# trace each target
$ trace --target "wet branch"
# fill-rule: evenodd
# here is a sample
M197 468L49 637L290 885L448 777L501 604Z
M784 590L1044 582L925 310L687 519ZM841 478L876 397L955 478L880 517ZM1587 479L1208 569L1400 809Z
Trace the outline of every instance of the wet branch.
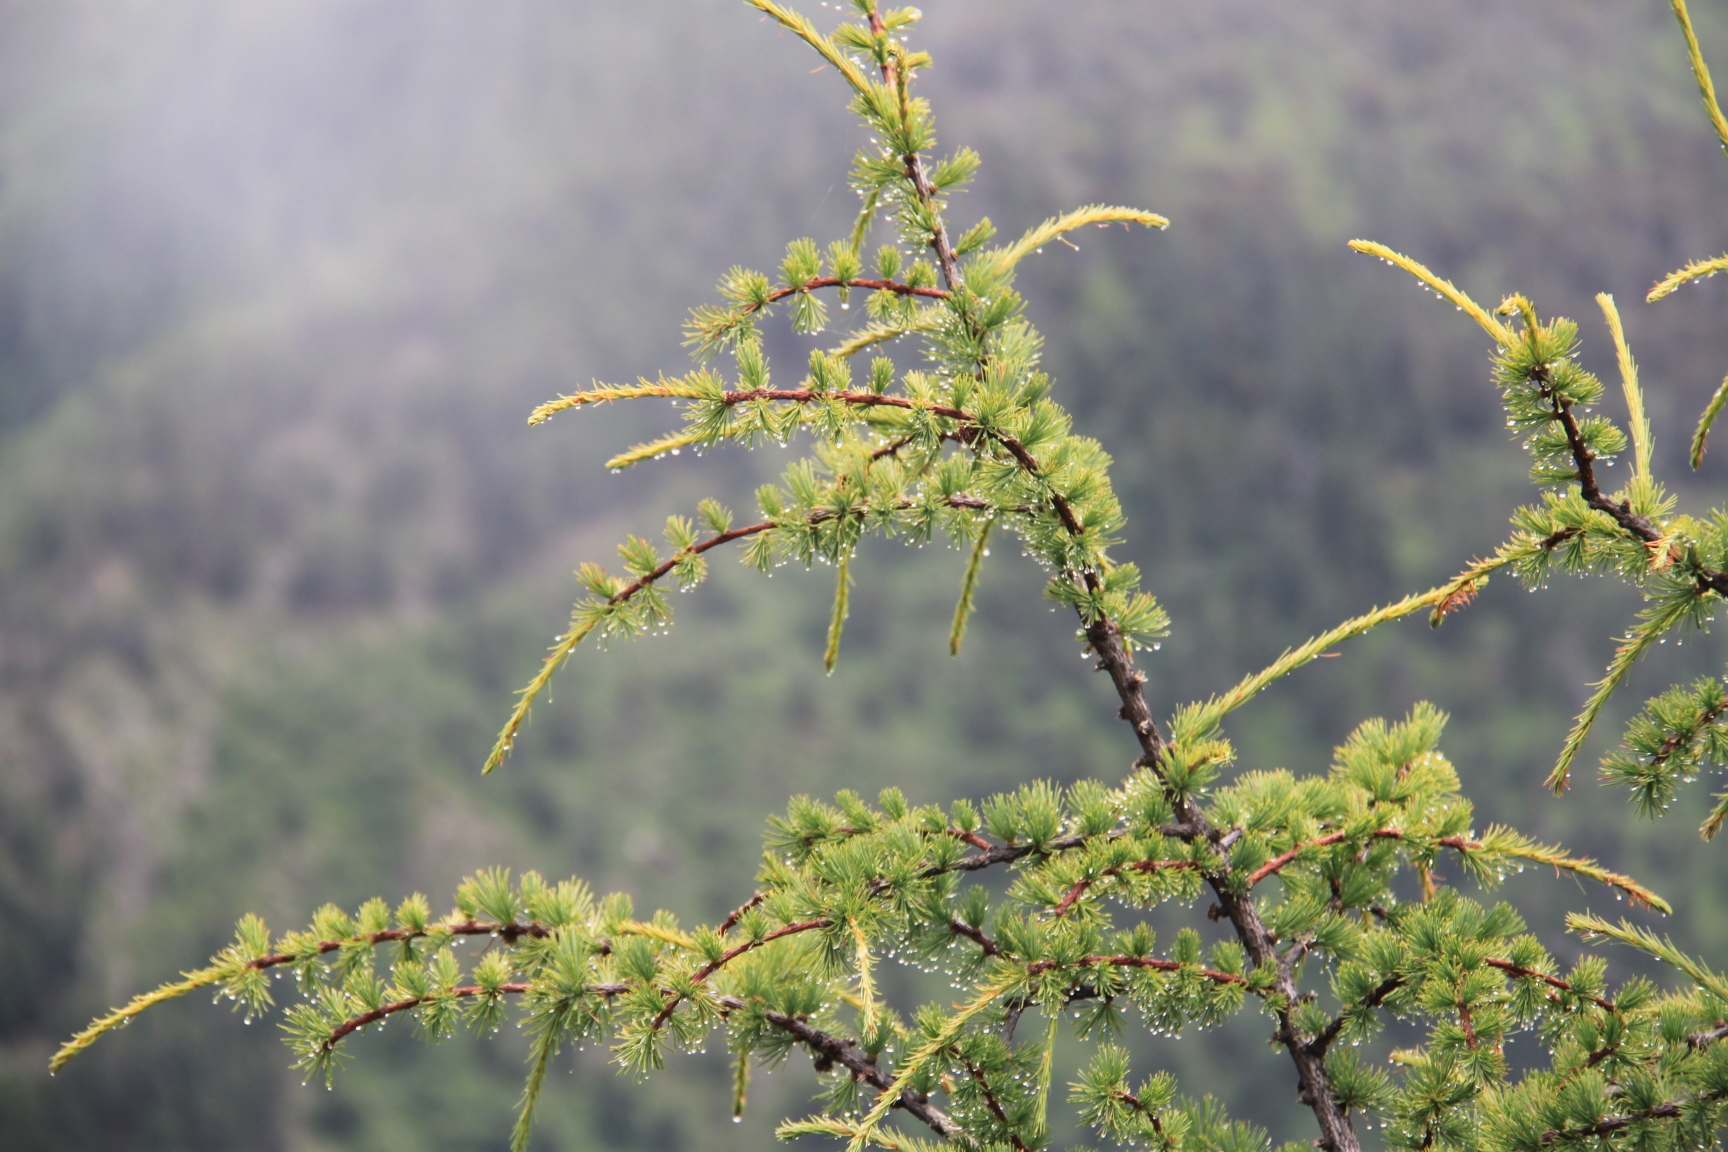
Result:
M1193 861L1171 860L1145 860L1106 869L1096 876L1083 877L1076 881L1055 907L1054 916L1058 918L1064 917L1070 909L1091 886L1099 881L1115 877L1124 872L1134 872L1149 873L1161 870L1185 870L1196 869L1201 866Z
M1035 975L1066 968L1088 965L1142 968L1166 972L1193 972L1214 983L1247 986L1249 982L1244 976L1159 958L1124 955L1090 955L1068 963L1051 960L1036 961L1026 967L1028 974Z
M445 931L458 936L497 936L509 945L524 936L544 939L550 935L550 930L535 922L502 924L469 920L453 924L434 925L423 929L398 928L333 940L318 942L316 955L325 955L362 940L374 947L381 944L423 938L435 931ZM255 958L246 962L245 967L260 970L307 959L305 954L277 953Z
M766 934L759 939L748 941L729 950L697 971L692 978L693 983L700 984L733 960L773 941L811 930L831 927L833 922L823 917L790 924ZM685 997L681 994L671 993L672 997L651 1023L650 1028L656 1030L662 1027Z
M1687 1098L1668 1101L1649 1108L1626 1114L1610 1116L1588 1127L1560 1130L1550 1129L1543 1133L1540 1141L1545 1145L1610 1136L1645 1121L1680 1117L1689 1106L1717 1101L1728 1095L1728 1090L1718 1090Z
M952 933L966 938L979 945L986 957L999 955L1001 950L994 940L978 929L957 918L951 918L948 926Z
M884 1092L892 1087L895 1078L853 1040L837 1037L816 1028L803 1019L775 1011L763 1011L763 1018L805 1046L822 1062L843 1067L858 1080ZM963 1136L963 1130L944 1112L930 1104L928 1099L908 1089L894 1104L919 1120L945 1139L955 1139ZM749 1007L744 1001L733 997L722 997L719 1002L723 1008L734 1011Z
M1536 970L1519 966L1506 960L1494 958L1484 958L1483 963L1515 977L1535 979L1563 992L1571 993L1574 989L1568 981ZM1618 1009L1612 1001L1593 996L1588 996L1591 1002L1609 1012L1617 1013Z
M1006 1131L1013 1146L1019 1152L1030 1152L1007 1115L990 1086L983 1070L971 1061L962 1059L961 1063L970 1077L978 1086L988 1109Z

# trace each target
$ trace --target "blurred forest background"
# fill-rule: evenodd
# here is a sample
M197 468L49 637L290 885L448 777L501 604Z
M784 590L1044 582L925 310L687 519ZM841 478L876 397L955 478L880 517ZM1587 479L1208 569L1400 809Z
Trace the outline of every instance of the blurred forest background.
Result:
M1131 756L1107 688L1077 657L1072 621L1040 602L1040 574L999 548L965 652L951 660L942 641L961 571L957 552L867 549L838 673L819 676L829 576L783 570L767 582L724 563L669 637L579 653L504 771L481 781L480 759L575 593L569 569L713 491L741 509L784 454L688 456L611 476L603 454L660 428L668 411L612 411L527 430L530 406L570 387L681 368L680 321L730 263L775 267L786 239L842 235L855 205L844 176L858 137L836 77L733 0L0 0L0 1146L39 1149L475 1149L504 1147L523 1068L516 1036L423 1048L405 1027L359 1038L333 1093L301 1085L275 1035L197 997L157 1011L48 1080L48 1053L92 1014L207 957L247 909L294 928L320 903L425 891L441 909L461 875L494 863L586 878L692 920L717 918L749 892L762 818L794 793L903 786L915 802L984 794L1032 778L1118 777ZM1662 273L1728 246L1728 168L1705 126L1668 6L1658 0L1209 0L927 0L920 30L943 143L977 146L986 165L956 217L988 213L1009 236L1060 209L1095 200L1148 207L1175 220L1167 234L1091 233L1028 264L1022 279L1063 401L1115 456L1134 557L1177 622L1147 670L1163 707L1213 691L1336 619L1442 579L1495 546L1528 485L1487 380L1487 348L1474 326L1343 241L1365 235L1411 253L1490 302L1515 288L1584 323L1586 362L1614 378L1592 294L1618 295L1654 412L1659 468L1678 478L1692 421L1728 365L1725 287L1713 281L1646 309L1642 293ZM1696 842L1701 790L1663 825L1640 824L1586 773L1562 801L1539 783L1635 604L1618 588L1572 581L1534 598L1503 578L1437 634L1414 620L1299 673L1234 723L1244 766L1319 770L1354 723L1431 698L1455 717L1445 743L1485 824L1504 819L1635 872L1674 901L1679 942L1720 958L1728 941L1722 848ZM758 1149L812 1086L802 1066L764 1077L744 1125L726 1124L728 1073L718 1055L683 1059L642 1088L591 1052L570 1056L542 1102L536 1148ZM1282 1137L1307 1138L1288 1071L1251 1013L1222 1034L1137 1045L1143 1068L1170 1067ZM1569 956L1560 913L1609 899L1532 874L1509 886L1536 931ZM1720 667L1710 643L1660 652L1634 688ZM1681 487L1698 511L1718 497L1728 465L1722 453ZM1728 8L1697 11L1711 58L1728 68ZM783 376L804 358L790 336L779 342Z

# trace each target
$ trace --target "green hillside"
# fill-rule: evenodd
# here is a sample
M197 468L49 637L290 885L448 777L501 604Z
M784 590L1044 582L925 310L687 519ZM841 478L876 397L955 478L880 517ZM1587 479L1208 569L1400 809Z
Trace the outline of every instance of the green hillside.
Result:
M854 141L835 79L733 1L456 0L153 0L125 5L0 3L0 946L0 1110L9 1147L468 1149L503 1147L520 1080L515 1038L426 1050L402 1031L360 1039L368 1054L328 1092L301 1086L276 1038L196 999L157 1013L49 1080L48 1053L94 1012L207 957L247 909L288 927L324 901L423 890L438 904L460 876L492 863L584 878L689 918L719 916L748 893L762 819L793 793L902 786L914 802L1126 767L1132 751L1096 721L1115 706L1073 652L1071 620L1045 612L1038 570L1001 557L959 659L943 643L963 558L942 549L868 550L838 672L819 674L829 579L785 568L765 582L724 562L669 635L578 656L503 771L477 775L495 730L576 592L568 571L721 485L741 508L777 453L663 461L613 477L598 462L652 427L623 410L524 428L532 405L571 386L680 368L682 315L733 262L773 265L786 234L837 235L854 210L844 171ZM1029 263L1022 279L1065 402L1114 455L1133 558L1176 619L1148 687L1166 705L1208 693L1338 618L1445 577L1494 546L1528 482L1504 429L1474 326L1343 242L1367 235L1419 256L1483 299L1517 289L1585 323L1586 361L1611 363L1590 296L1615 292L1643 367L1660 454L1675 460L1728 359L1720 283L1635 305L1660 274L1728 243L1728 168L1705 130L1666 5L1584 0L1432 4L930 0L922 29L943 140L977 146L986 163L960 214L987 213L1008 233L1082 201L1140 204L1173 218L1167 234L1094 233ZM1702 791L1661 825L1631 825L1621 795L1582 785L1557 802L1540 782L1631 606L1620 590L1581 582L1533 602L1505 579L1437 634L1416 621L1355 645L1265 695L1233 729L1246 767L1318 766L1357 721L1430 699L1454 715L1445 744L1484 820L1506 819L1634 872L1687 911L1679 943L1709 955L1728 946L1720 857L1693 837ZM811 1084L789 1064L737 1128L725 1124L728 1070L700 1058L641 1088L588 1051L543 1102L536 1147L758 1148ZM1295 1104L1287 1075L1254 1027L1146 1050L1284 1136ZM1567 955L1557 916L1579 894L1533 874L1512 886L1534 929ZM1708 642L1659 655L1640 684L1716 669ZM1728 59L1728 12L1700 10L1708 48ZM1716 459L1687 496L1709 503L1728 466Z

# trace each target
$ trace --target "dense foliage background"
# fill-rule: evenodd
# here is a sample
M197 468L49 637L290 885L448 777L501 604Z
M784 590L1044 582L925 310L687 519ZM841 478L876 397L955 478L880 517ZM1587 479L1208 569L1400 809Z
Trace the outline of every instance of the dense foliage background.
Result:
M1109 692L1074 656L1071 620L1047 614L1030 565L997 564L961 658L940 642L960 576L957 553L866 551L839 671L818 675L828 580L785 569L766 582L723 564L670 636L577 656L505 771L476 775L493 732L575 591L567 571L721 481L739 507L777 454L673 460L612 477L600 455L649 430L627 411L524 429L531 405L571 385L679 367L682 314L733 261L771 267L787 234L838 235L851 216L844 92L798 48L731 1L137 0L0 1L0 1107L7 1143L38 1148L476 1148L502 1146L520 1077L515 1040L421 1048L404 1030L360 1040L368 1055L329 1092L301 1087L276 1039L198 1001L158 1012L47 1080L48 1052L93 1012L206 957L246 909L286 928L323 901L424 891L440 906L459 876L493 862L586 878L691 918L716 918L748 892L762 817L792 793L900 784L916 802L1126 767ZM1590 295L1605 288L1621 299L1664 458L1679 462L1691 421L1728 365L1723 287L1711 282L1648 309L1634 303L1660 274L1728 244L1728 170L1703 123L1667 6L1655 0L1169 2L930 0L919 35L938 61L927 82L945 142L974 144L987 165L959 213L987 212L1009 233L1081 201L1136 203L1174 218L1165 235L1095 234L1023 271L1065 405L1114 453L1135 558L1177 623L1148 670L1156 701L1204 695L1335 619L1445 577L1499 541L1525 467L1506 439L1476 329L1343 241L1384 239L1491 300L1514 288L1585 322L1587 361L1610 366ZM1709 956L1728 945L1720 851L1696 843L1694 808L1650 827L1588 781L1557 802L1539 784L1631 606L1623 590L1578 582L1533 599L1503 579L1437 634L1410 622L1270 691L1233 726L1248 767L1317 767L1356 721L1430 698L1455 716L1445 744L1479 810L1632 871L1674 900L1676 940ZM538 1146L675 1149L762 1146L776 1102L726 1126L726 1069L697 1058L634 1088L591 1051L543 1098ZM1254 1023L1148 1052L1283 1136L1305 1131L1283 1066ZM1607 898L1529 875L1511 893L1561 955L1560 912ZM1717 667L1710 642L1661 655L1646 685ZM1708 4L1695 13L1714 59L1728 59L1728 15ZM809 1081L790 1066L767 1082L793 1108ZM1718 456L1687 495L1709 502L1728 468Z

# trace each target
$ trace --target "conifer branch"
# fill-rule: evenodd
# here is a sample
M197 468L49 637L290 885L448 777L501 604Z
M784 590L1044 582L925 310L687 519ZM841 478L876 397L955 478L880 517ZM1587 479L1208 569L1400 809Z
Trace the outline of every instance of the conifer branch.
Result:
M839 288L844 299L851 289L856 288L908 297L942 300L950 298L950 291L928 285L917 285L881 277L862 277L854 275L808 276L770 291L760 284L753 296L729 311L708 307L700 308L691 322L691 341L707 348L720 333L734 331L775 303L823 289ZM867 214L860 214L859 226L867 226ZM853 246L850 251L855 259L857 249ZM866 213L873 211L867 204Z
M533 1118L539 1095L544 1085L545 1075L551 1060L561 1046L558 1031L555 1027L547 1026L535 1037L531 1051L533 1059L531 1070L522 1094L517 1122L512 1133L511 1152L527 1152Z
M1358 1009L1378 1009L1393 993L1406 986L1407 982L1403 976L1394 975L1386 979L1355 1005ZM1347 1024L1349 1016L1341 1014L1328 1023L1325 1028L1306 1044L1306 1048L1313 1054L1323 1056Z
M950 292L959 292L965 287L957 258L938 207L938 192L931 183L925 170L922 158L917 152L909 152L902 156L905 174L932 221L929 245L935 252L942 277Z
M318 941L315 948L316 955L326 955L358 943L376 946L387 943L421 939L436 933L447 933L454 936L496 936L510 944L523 936L544 939L552 935L547 927L537 922L498 923L468 920L459 922L438 924L418 929L398 928L372 933L363 933L342 939ZM246 962L246 967L261 970L280 965L300 962L306 958L305 954L284 952L258 957Z
M949 299L950 292L933 286L915 285L888 279L859 277L844 279L833 276L812 278L794 286L785 286L768 293L767 300L770 304L797 294L827 288L859 288L876 291L885 291L904 296L914 296L933 299ZM745 311L757 310L760 305L746 305Z
M926 870L922 875L927 878L947 872L966 872L982 870L999 864L1012 863L1035 853L1047 855L1082 847L1087 838L1078 836L1057 838L1041 847L1030 843L1014 844L989 847L978 853L964 857L945 867L936 866Z
M1198 862L1190 860L1145 860L1108 868L1094 876L1086 876L1076 880L1053 909L1052 916L1061 919L1090 887L1102 880L1118 876L1125 872L1150 873L1163 870L1192 870L1202 867Z
M1123 1090L1119 1090L1112 1093L1113 1097L1123 1103L1136 1112L1146 1117L1155 1132L1162 1136L1164 1131L1163 1126L1156 1109L1148 1106L1134 1093Z
M676 455L685 447L702 447L706 442L707 436L700 430L687 430L682 432L668 434L657 439L637 445L607 460L606 467L614 471L619 471L647 460L658 459L668 454Z
M949 930L956 935L962 936L978 944L985 956L998 956L1001 950L998 944L979 929L972 926L957 918L951 918L949 922Z
M1089 955L1070 962L1048 960L1036 961L1028 965L1026 970L1029 975L1039 975L1053 971L1065 971L1071 968L1101 966L1148 969L1168 973L1190 972L1214 983L1252 988L1250 982L1241 975L1155 957L1127 955Z
M850 574L850 558L843 555L837 566L836 590L823 658L824 673L832 674L837 663L845 621L849 613L849 597L852 580Z
M1031 1152L1010 1120L989 1083L986 1073L975 1063L962 1057L959 1062L969 1076L978 1086L987 1108L1008 1135L1010 1141L1016 1152Z
M758 891L747 901L729 913L717 930L718 935L723 937L729 934L737 925L744 915L762 904L769 897L766 892Z
M61 1045L50 1060L49 1071L52 1076L73 1057L107 1033L123 1026L149 1008L201 988L220 983L229 978L232 968L226 965L214 965L184 973L181 981L165 984L147 993L139 994L125 1005L97 1018Z
M1572 873L1620 890L1634 901L1666 913L1672 910L1665 900L1631 878L1602 868L1593 860L1574 857L1558 849L1530 841L1508 829L1493 826L1483 841L1455 835L1426 839L1417 834L1414 838L1417 844L1427 843L1455 850L1463 854L1480 853L1529 861ZM1250 889L1269 876L1276 874L1304 853L1317 848L1353 841L1359 838L1410 841L1414 836L1405 830L1388 828L1374 830L1363 835L1340 831L1329 833L1297 845L1268 861L1250 875L1247 882Z
M862 351L907 336L926 331L930 325L930 319L923 317L908 323L892 323L874 322L850 334L846 340L831 350L829 354L838 359L847 359Z
M965 838L966 842L982 849L979 853L964 857L948 866L935 866L920 873L926 879L948 872L966 872L982 870L1000 864L1011 864L1034 854L1046 858L1083 847L1098 837L1078 834L1054 838L1042 844L1023 843L994 846L973 834L963 834L950 828L950 834ZM1160 835L1189 842L1205 837L1211 827L1188 824L1165 824L1151 829ZM1100 835L1109 840L1119 839L1128 832L1124 826Z
M1634 1112L1608 1116L1593 1124L1576 1128L1549 1129L1542 1133L1541 1142L1544 1146L1610 1137L1640 1124L1656 1120L1682 1117L1687 1110L1703 1104L1713 1103L1728 1097L1728 1088L1721 1088L1682 1098L1668 1101Z
M1569 994L1574 991L1573 985L1566 980L1538 970L1518 965L1506 959L1487 957L1481 962L1519 979L1532 979ZM1620 1011L1613 1001L1592 995L1583 997L1611 1014Z
M975 417L964 410L948 406L920 402L906 397L866 392L828 392L812 389L755 389L725 392L720 399L725 406L730 407L753 401L769 401L807 404L828 401L861 407L891 407L909 411L922 409L944 418L968 424L975 423Z
M1572 457L1581 494L1588 505L1611 516L1620 527L1647 545L1659 545L1665 543L1663 535L1648 518L1632 512L1629 501L1614 502L1600 491L1594 468L1596 453L1585 442L1585 438L1569 402L1553 386L1545 366L1538 366L1532 373L1550 404L1554 418L1561 426Z
M994 519L988 517L980 527L972 548L963 578L960 596L957 602L951 625L949 646L951 656L957 656L965 633L967 623L974 607L974 595L983 559L987 551L988 540Z
M1416 262L1376 243L1352 240L1351 246L1405 269L1477 319L1500 346L1500 378L1516 423L1551 422L1558 427L1573 468L1568 473L1546 458L1559 447L1539 436L1531 440L1538 479L1549 484L1576 481L1583 504L1605 515L1647 550L1651 571L1675 567L1690 585L1668 589L1659 605L1643 613L1644 622L1623 645L1576 722L1546 783L1558 793L1567 787L1571 765L1602 708L1642 654L1682 619L1700 619L1702 598L1710 594L1728 597L1728 573L1699 563L1697 552L1669 539L1648 514L1633 508L1633 495L1647 508L1652 487L1648 472L1650 440L1635 368L1611 297L1598 296L1616 345L1631 418L1636 457L1633 494L1616 501L1601 491L1594 466L1600 446L1615 452L1622 443L1617 430L1597 419L1581 425L1574 412L1575 405L1599 394L1599 382L1577 370L1568 358L1576 329L1567 320L1541 327L1533 306L1524 296L1510 296L1498 309L1504 315L1521 314L1525 325L1521 339L1450 284ZM1546 414L1533 416L1519 390L1525 384L1533 385ZM1694 459L1701 456L1707 421L1694 438ZM1561 541L1562 533L1552 533L1541 545L1544 554ZM1499 561L1513 560L1518 549L1501 549ZM1677 13L1683 13L1683 2L1675 0Z
M312 956L327 955L355 945L376 946L381 944L423 938L435 931L457 936L496 935L510 943L521 936L546 937L550 932L539 923L503 924L469 920L418 929L399 928L318 942L304 951L271 953L243 959L232 945L212 965L182 974L182 980L165 984L98 1018L63 1043L49 1062L51 1074L102 1036L126 1024L148 1008L210 985L231 983L245 971L263 971L276 966L299 963Z
M844 1068L859 1080L885 1095L895 1088L895 1079L852 1040L839 1038L814 1027L801 1018L766 1009L762 1017L809 1049L820 1059ZM884 1111L898 1107L924 1123L945 1140L960 1138L964 1132L946 1113L930 1104L926 1098L902 1086L897 1096L879 1095L879 1102L886 1101ZM745 1002L732 997L721 997L722 1007L735 1010L747 1007Z
M340 1042L352 1033L395 1014L416 1008L430 1000L445 996L463 999L483 995L519 995L530 991L531 985L525 982L508 982L490 987L476 985L462 986L423 996L412 997L386 1004L362 1014L349 1018L333 1028L329 1035L318 1047L325 1053L333 1051ZM608 998L629 991L625 984L593 985L590 990L593 994Z
M555 642L537 675L518 694L519 699L481 770L484 775L494 770L511 751L518 731L530 716L533 702L583 640L608 619L607 610L616 609L678 568L681 563L721 545L767 532L781 525L771 520L721 532L681 550L602 601L578 605L577 616L569 630ZM942 501L949 507L991 512L1004 511L982 499L954 493ZM839 513L818 510L805 521L813 525L832 519ZM860 403L898 401L898 397L878 397L865 393ZM807 402L814 395L807 392L788 394ZM913 507L910 501L895 506L904 509ZM581 618L591 608L599 609Z
M1687 1039L1687 1047L1694 1051L1701 1049L1728 1037L1728 1021L1711 1029L1690 1035Z
M1695 597L1678 594L1640 614L1642 622L1619 646L1605 676L1593 685L1593 692L1568 735L1557 762L1545 783L1557 794L1565 791L1568 786L1571 767L1606 703L1627 677L1638 660L1678 624L1696 615L1699 607Z
M733 960L777 940L809 931L831 927L833 922L824 918L816 918L787 925L767 933L761 937L736 946L706 964L691 976L691 984L701 984ZM657 1031L664 1025L685 998L682 993L669 993L671 998L649 1025L650 1031Z
M987 1009L1002 995L1019 985L1025 979L1019 970L1011 970L984 986L976 997L949 1017L935 1034L906 1056L895 1076L863 1118L848 1144L848 1152L858 1152L893 1107L899 1106L914 1079L923 1073L932 1061L948 1049L971 1019Z
M543 662L542 669L519 694L519 699L481 770L484 775L493 771L512 749L517 732L528 717L535 699L584 638L603 622L605 616L598 614L576 623L559 639ZM680 552L604 601L605 608L616 608L672 571L686 552ZM719 533L687 549L687 555L699 555L720 545L768 531L776 526L772 520Z
M897 1108L966 1148L1003 1136L1015 1152L1041 1147L1063 1005L1097 1000L1080 1032L1131 1004L1159 1031L1218 1020L1252 994L1265 1002L1326 1152L1362 1152L1351 1114L1372 1109L1412 1126L1406 1146L1468 1143L1501 1121L1502 1044L1511 1027L1539 1029L1564 1084L1579 1066L1670 1077L1639 1095L1613 1080L1621 1114L1544 1112L1537 1135L1493 1148L1601 1138L1673 1118L1721 1097L1694 1055L1728 1035L1711 999L1693 995L1652 1003L1652 986L1634 980L1609 1000L1599 961L1584 960L1563 980L1514 912L1432 889L1428 867L1447 848L1486 886L1524 862L1573 872L1666 911L1668 905L1633 880L1496 825L1476 839L1454 770L1437 751L1443 715L1420 704L1403 724L1365 723L1340 748L1331 774L1248 773L1214 787L1234 753L1216 734L1228 715L1270 684L1350 638L1428 607L1436 625L1504 566L1533 581L1552 565L1619 574L1657 601L1631 642L1645 646L1728 589L1728 528L1666 517L1673 503L1650 478L1650 437L1633 361L1611 299L1601 300L1619 356L1635 451L1634 482L1608 496L1593 465L1625 448L1618 429L1590 413L1601 383L1575 364L1571 321L1540 325L1530 301L1510 296L1493 315L1419 263L1365 240L1351 245L1401 267L1473 317L1493 339L1511 426L1526 428L1546 504L1518 512L1513 538L1445 584L1341 623L1219 695L1155 722L1134 657L1167 622L1133 566L1108 559L1122 523L1105 456L1053 399L1011 275L1024 257L1083 224L1167 224L1151 212L1094 206L1049 219L1000 249L987 219L951 240L942 201L978 164L967 148L938 160L928 106L909 84L930 59L895 38L918 13L855 0L862 19L826 35L778 0L750 0L840 70L873 137L853 171L864 209L824 260L809 238L790 245L779 281L735 267L688 326L699 363L728 347L738 355L735 387L704 366L680 378L593 387L544 403L530 418L633 398L673 399L687 426L612 457L615 469L687 448L813 432L819 447L758 495L763 521L740 529L710 500L699 509L707 539L683 516L668 520L669 559L635 536L621 545L625 577L586 564L578 577L587 592L493 748L488 771L508 752L539 691L587 633L633 634L670 620L662 579L699 583L708 549L750 537L746 562L765 567L785 557L840 565L824 665L832 669L847 612L852 549L866 530L923 541L938 530L970 552L949 639L959 648L992 527L1000 518L1053 573L1047 594L1077 611L1088 652L1109 676L1140 752L1125 783L1036 784L946 813L886 789L875 807L847 791L831 806L799 797L770 826L759 890L715 928L681 931L669 915L636 922L626 896L596 903L579 883L550 893L537 876L513 894L502 872L460 889L454 922L431 924L420 896L395 915L373 900L352 921L330 908L272 952L262 922L243 921L236 942L203 968L104 1017L67 1044L52 1066L149 1005L217 983L252 1009L269 999L264 967L295 965L304 1002L287 1014L305 1064L330 1070L347 1035L405 1012L439 1036L458 1018L490 1028L519 994L534 1045L513 1146L521 1152L550 1059L572 1038L612 1035L617 1062L644 1073L718 1026L737 1060L733 1114L740 1112L751 1060L806 1048L819 1074L844 1069L826 1114L778 1129L915 1152L933 1147L882 1123ZM1175 1081L1156 1077L1137 1095L1126 1088L1127 1054L1102 1052L1075 1095L1088 1121L1153 1148L1249 1146L1208 1106L1169 1106ZM796 333L821 329L826 288L868 290L870 323L829 353L816 352L799 388L772 389L757 324L770 304L790 300ZM1234 935L1201 963L1201 935L1188 928L1161 959L1149 923L1115 936L1107 896L1143 907L1209 890ZM937 958L968 997L952 1011L930 1005L905 1029L876 1000L881 957ZM1390 1008L1434 1023L1426 1053L1407 1054L1401 1089L1339 1047ZM1642 930L1584 917L1571 926L1643 947L1727 1002L1728 981ZM914 333L937 370L904 374L884 355L856 389L846 357ZM1019 872L1008 898L1032 908L992 917L990 887L955 880L1001 863ZM1342 1011L1328 1022L1301 981L1308 957L1328 967ZM864 278L858 254L878 212L891 212L899 232ZM861 1040L831 1035L810 1023L849 1004L859 1010ZM1013 1048L1016 1020L1033 1003L1045 1008L1044 1038ZM494 936L465 977L450 936ZM372 947L404 944L389 986L374 975ZM956 1085L964 1118L936 1109L921 1089ZM1675 0L1708 106L1715 100L1681 0ZM1420 877L1425 903L1404 903L1392 883L1407 868ZM813 938L728 966L774 941L813 932ZM1592 710L1638 654L1623 649ZM1728 382L1693 437L1696 461ZM1537 1074L1512 1089L1535 1098L1553 1086ZM1653 757L1658 770L1693 754L1671 747Z
M633 399L652 398L698 400L706 398L718 390L718 382L706 372L699 371L688 376L669 380L664 378L654 382L643 379L632 385L597 385L593 388L559 396L536 407L528 416L528 425L535 426L544 423L559 413L570 409Z

